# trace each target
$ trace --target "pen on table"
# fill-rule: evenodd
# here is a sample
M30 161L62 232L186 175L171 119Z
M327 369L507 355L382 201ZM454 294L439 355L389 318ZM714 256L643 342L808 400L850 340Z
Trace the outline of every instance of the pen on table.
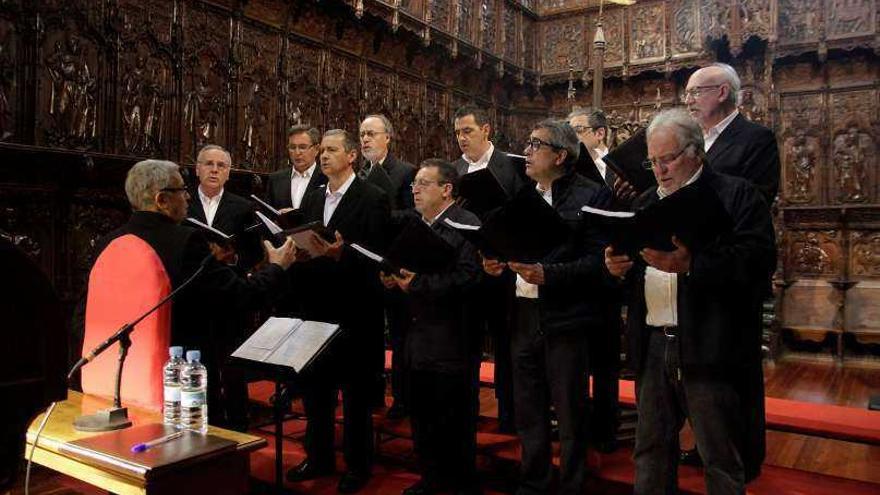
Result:
M144 451L160 444L174 440L182 436L186 432L182 431L178 431L146 442L136 444L132 446L131 451L135 453Z

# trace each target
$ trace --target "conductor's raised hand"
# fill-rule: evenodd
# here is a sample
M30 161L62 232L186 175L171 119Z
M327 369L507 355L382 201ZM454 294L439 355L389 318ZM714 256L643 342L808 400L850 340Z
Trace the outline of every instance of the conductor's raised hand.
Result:
M640 254L647 264L661 271L669 273L686 273L690 271L691 256L688 248L679 241L677 237L673 236L672 242L676 249L670 252L664 251L660 251L648 248L643 249Z
M278 248L274 248L269 241L262 241L267 254L267 259L269 263L280 265L285 270L291 266L296 259L296 246L292 238L288 237L284 244Z
M507 264L499 261L495 259L487 258L481 255L483 270L488 274L495 277L500 276L503 272Z
M612 246L607 246L604 251L604 258L606 267L611 275L618 278L623 279L634 264L627 254L616 254Z
M527 283L538 285L543 285L545 282L544 271L543 267L540 263L534 264L530 264L514 262L509 262L508 267L523 278Z

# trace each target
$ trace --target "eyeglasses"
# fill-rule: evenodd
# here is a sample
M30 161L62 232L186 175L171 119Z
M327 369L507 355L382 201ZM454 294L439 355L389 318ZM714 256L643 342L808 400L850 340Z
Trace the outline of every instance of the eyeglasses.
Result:
M161 189L160 188L160 192L170 192L172 193L177 192L185 192L188 190L184 187L166 187Z
M690 98L696 99L710 90L719 89L724 85L722 83L717 85L712 85L698 86L685 90L685 91L681 98L681 102L686 102Z
M290 151L299 151L304 152L315 146L316 145L308 145L302 144L300 145L290 145L286 148Z
M666 157L657 158L653 159L648 159L643 162L642 163L643 168L650 170L652 169L654 165L665 168L671 163L680 157L686 150L692 146L691 144L680 149L678 152L671 156L667 155Z
M561 147L545 141L538 138L530 138L526 143L525 151L538 151L541 146L546 146L555 150L559 150L563 148Z
M597 128L590 126L578 125L576 126L572 126L573 130L578 134L583 133L589 131L595 130Z
M436 184L440 186L450 183L445 181L436 181L422 180L418 180L411 183L410 186L413 189L426 187L432 184Z
M206 167L215 167L221 170L230 168L230 164L225 162L207 161L198 161L198 165Z
M372 138L379 134L387 134L387 132L385 131L378 131L367 130L359 132L359 136L362 138L367 137Z

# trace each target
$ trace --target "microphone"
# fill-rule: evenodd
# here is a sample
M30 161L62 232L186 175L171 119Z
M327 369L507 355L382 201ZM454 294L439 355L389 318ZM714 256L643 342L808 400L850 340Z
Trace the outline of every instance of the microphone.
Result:
M104 341L99 344L78 360L68 373L67 380L70 381L75 372L94 359L115 343L128 336L134 329L137 324L163 306L181 291L189 285L196 277L202 273L208 264L213 258L213 254L209 253L201 261L197 270L187 279L150 309L131 322L125 324Z

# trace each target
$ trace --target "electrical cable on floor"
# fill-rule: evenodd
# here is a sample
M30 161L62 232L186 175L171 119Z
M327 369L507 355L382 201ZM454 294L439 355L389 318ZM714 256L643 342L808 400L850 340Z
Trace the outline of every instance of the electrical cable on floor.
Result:
M42 420L35 435L33 443L31 447L31 451L29 452L24 487L24 494L29 495L29 486L32 463L34 452L37 448L41 434L45 426L57 403L58 402L52 402Z

